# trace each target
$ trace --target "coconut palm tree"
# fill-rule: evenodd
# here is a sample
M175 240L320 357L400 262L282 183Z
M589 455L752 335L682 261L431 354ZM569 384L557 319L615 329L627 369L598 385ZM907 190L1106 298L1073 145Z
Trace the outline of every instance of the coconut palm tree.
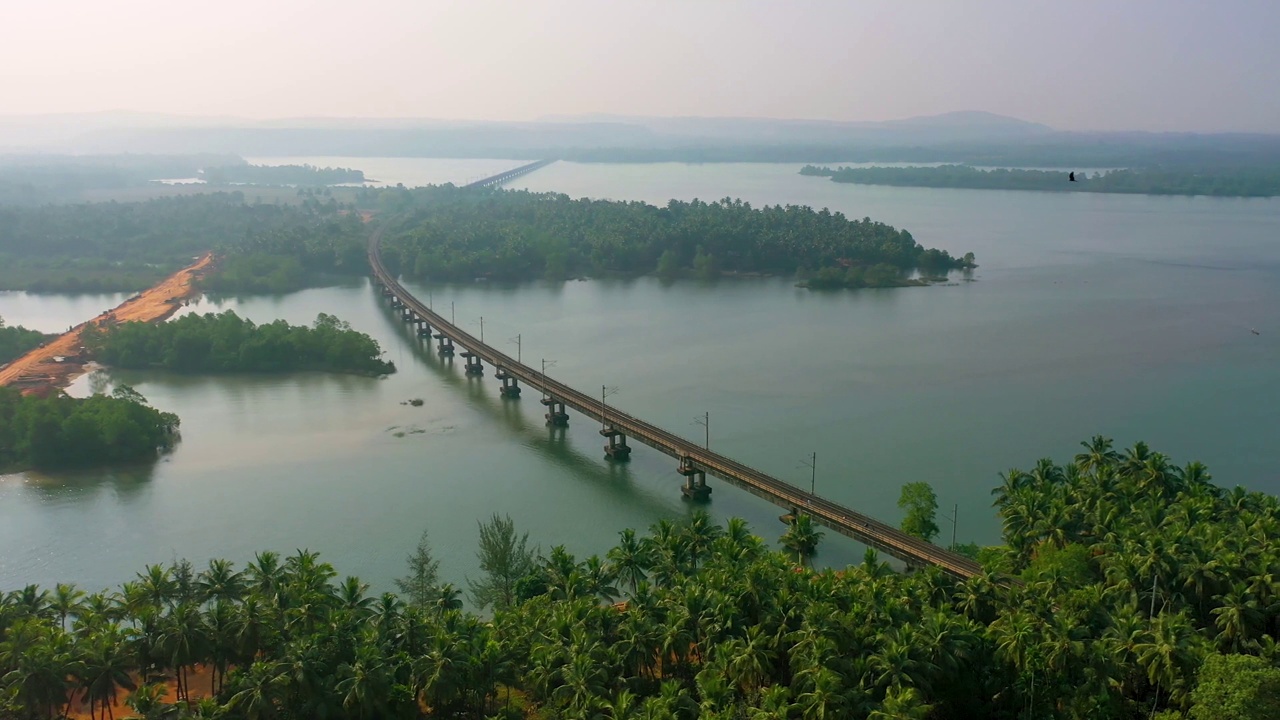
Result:
M797 514L780 540L781 545L796 555L796 562L802 565L807 565L824 533L818 529L810 516L802 514Z
M646 571L651 565L651 559L648 552L648 546L638 540L634 530L628 529L621 532L619 544L609 550L606 556L609 562L611 570L616 577L629 584L634 594L638 585L646 579Z
M119 630L111 630L92 636L89 640L76 676L89 706L91 718L98 718L96 710L101 709L104 717L110 720L114 718L113 706L120 690L132 691L137 687L130 673L135 667L122 634Z
M61 627L65 631L68 616L77 614L81 607L81 601L86 594L71 584L60 583L56 585L50 601L50 607L57 615Z
M270 720L280 715L283 702L282 689L286 683L283 673L276 663L258 661L253 663L233 688L234 692L227 702L226 709L241 714L248 720Z

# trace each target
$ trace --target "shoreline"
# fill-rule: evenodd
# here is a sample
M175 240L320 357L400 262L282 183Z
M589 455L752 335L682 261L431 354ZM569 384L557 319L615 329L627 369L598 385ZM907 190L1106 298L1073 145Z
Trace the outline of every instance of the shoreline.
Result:
M190 265L176 272L152 287L127 299L119 305L75 326L69 331L16 359L0 371L0 385L18 388L24 394L48 393L54 390L63 390L76 379L89 372L90 359L83 356L80 337L85 327L109 322L157 322L170 317L182 306L181 302L197 294L196 281L208 271L213 261L213 253L206 253Z

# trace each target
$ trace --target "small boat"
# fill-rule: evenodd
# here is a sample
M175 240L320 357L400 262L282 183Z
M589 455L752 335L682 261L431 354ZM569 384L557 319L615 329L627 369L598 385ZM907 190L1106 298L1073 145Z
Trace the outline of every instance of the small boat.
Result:
M1258 331L1255 329L1251 329L1251 333L1255 335L1260 335L1259 331Z

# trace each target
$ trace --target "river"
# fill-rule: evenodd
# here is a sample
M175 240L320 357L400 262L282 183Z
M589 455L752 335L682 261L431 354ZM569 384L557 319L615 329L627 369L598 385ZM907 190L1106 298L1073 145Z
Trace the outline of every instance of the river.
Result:
M901 517L895 501L902 483L928 480L938 492L943 539L951 539L950 510L958 505L958 539L992 543L999 535L989 493L1000 471L1048 456L1065 461L1095 432L1124 446L1142 438L1180 463L1203 460L1220 484L1280 492L1280 205L1278 201L870 187L798 176L798 165L556 164L516 180L517 187L587 196L645 200L738 197L755 204L798 203L876 219L908 229L922 244L978 255L973 281L935 287L820 293L796 289L788 279L661 282L651 278L498 287L482 284L410 288L460 324L490 341L533 364L551 360L547 373L586 390L617 387L607 402L692 439L704 436L695 420L710 412L710 443L721 452L888 521ZM622 467L605 462L595 425L575 414L566 433L549 431L532 389L521 401L502 401L493 377L472 380L422 347L380 303L367 281L285 295L203 300L187 311L233 310L257 321L308 323L320 312L334 313L377 338L401 371L384 380L310 374L256 377L180 377L157 373L115 373L161 408L181 415L183 439L176 451L151 467L75 476L13 475L0 481L0 588L70 580L90 588L118 585L147 563L227 557L243 564L258 549L316 549L340 570L387 589L424 528L450 581L476 574L477 520L505 512L544 549L559 543L582 555L610 548L619 530L687 514L673 460L642 447ZM0 313L9 323L59 330L112 303L108 296L69 298L3 293ZM294 162L362 168L383 183L444 179L441 161L308 157ZM716 481L709 509L719 518L742 515L767 539L781 534L777 509ZM856 559L858 547L828 534L819 560L836 565ZM459 182L489 170L494 161L449 161ZM91 378L82 378L71 392L90 392ZM816 451L816 475L803 463Z

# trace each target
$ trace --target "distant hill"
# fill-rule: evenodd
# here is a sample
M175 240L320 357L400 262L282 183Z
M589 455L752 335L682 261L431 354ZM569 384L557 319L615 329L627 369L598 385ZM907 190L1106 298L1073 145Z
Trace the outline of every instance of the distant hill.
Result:
M343 156L456 157L531 159L551 157L580 161L625 162L685 161L696 162L760 161L829 164L843 162L939 162L1032 167L1091 167L1272 165L1280 162L1280 135L1062 132L1035 122L979 111L963 111L883 121L858 121L717 117L659 117L604 115L549 116L533 122L450 121L408 118L287 118L264 121L235 118L203 118L132 113L0 117L0 152L227 154L242 156Z

